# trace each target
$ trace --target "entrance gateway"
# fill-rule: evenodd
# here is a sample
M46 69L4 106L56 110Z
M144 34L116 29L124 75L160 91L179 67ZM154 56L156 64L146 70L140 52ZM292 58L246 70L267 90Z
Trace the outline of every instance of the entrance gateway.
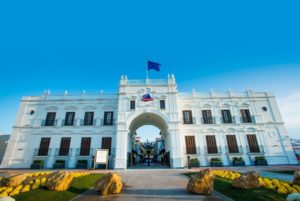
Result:
M206 166L219 165L226 166L240 164L251 165L265 163L269 165L290 164L297 164L297 162L274 95L267 92L255 92L248 88L245 92L233 92L217 93L213 91L206 93L201 93L194 91L187 93L179 93L174 75L168 75L167 79L159 79L131 80L125 76L121 76L118 93L112 94L99 93L95 94L84 93L77 95L73 95L66 92L61 95L52 95L48 90L41 96L31 96L23 97L20 106L8 145L0 167L5 168L88 168L92 167L95 150L102 149L108 150L109 158L109 168L120 169L127 169L134 159L133 139L138 128L144 125L153 125L159 129L164 143L163 157L171 168L183 168L189 165ZM187 163L189 158L191 163Z
M183 147L179 133L179 127L180 123L177 100L177 88L174 75L173 77L168 76L168 80L152 80L148 79L144 80L128 80L126 76L121 78L119 92L119 109L116 140L117 146L115 162L115 169L124 169L130 166L134 157L132 157L133 145L137 129L145 125L152 125L158 128L162 139L164 143L164 155L166 164L170 165L171 168L184 168L183 153Z

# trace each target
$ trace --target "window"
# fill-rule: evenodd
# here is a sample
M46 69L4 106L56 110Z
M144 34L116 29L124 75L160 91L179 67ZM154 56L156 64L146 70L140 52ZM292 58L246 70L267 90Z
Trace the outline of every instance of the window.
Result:
M208 154L213 154L218 153L218 150L216 142L215 135L208 135L206 136L207 150Z
M213 124L213 121L212 114L211 110L203 110L202 113L203 119L203 123L206 124Z
M135 102L136 101L132 100L130 102L130 110L135 110L135 106L136 108L135 103Z
M111 146L112 138L110 137L103 137L102 139L102 143L101 148L104 149L108 149L109 151L109 155L111 155Z
M113 125L113 112L105 112L104 115L104 125Z
M61 140L59 152L59 156L68 156L69 154L70 144L71 138L69 137L63 137L65 138L61 138Z
M257 135L252 134L251 135L247 135L247 140L249 145L249 149L250 153L259 153L260 151L256 136Z
M38 152L38 156L47 156L48 154L50 143L51 138L41 138L40 146Z
M228 152L231 153L239 153L238 144L237 146L236 136L234 135L226 135L227 142L228 148Z
M194 136L185 136L186 146L186 153L189 154L197 154L196 149L195 140Z
M84 121L84 125L87 126L93 125L94 117L94 112L85 112Z
M232 118L230 110L221 110L222 113L223 123L232 123Z
M74 125L75 113L76 112L67 112L66 115L65 122L65 126L73 126Z
M91 138L89 137L83 137L81 141L80 156L87 156L91 153L90 152Z
M242 122L245 123L252 123L252 120L249 109L241 109L240 112L241 112Z
M160 100L160 109L166 109L165 100Z
M189 111L183 111L183 123L186 124L193 124L193 122L192 111L188 110Z
M55 122L56 112L48 112L46 117L45 126L54 126Z

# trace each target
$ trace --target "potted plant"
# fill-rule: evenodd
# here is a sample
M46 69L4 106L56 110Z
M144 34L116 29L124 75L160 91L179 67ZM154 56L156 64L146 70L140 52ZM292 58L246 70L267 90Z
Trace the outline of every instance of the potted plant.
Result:
M234 157L233 160L233 166L245 166L245 162L242 157Z
M222 166L222 162L221 158L211 158L211 166L214 167L221 167Z
M43 167L43 160L34 160L32 164L31 165L31 169L42 169Z
M199 167L199 162L198 158L192 158L191 160L190 158L190 162L189 167Z
M267 166L268 165L267 161L264 156L259 156L255 157L255 165L258 166Z

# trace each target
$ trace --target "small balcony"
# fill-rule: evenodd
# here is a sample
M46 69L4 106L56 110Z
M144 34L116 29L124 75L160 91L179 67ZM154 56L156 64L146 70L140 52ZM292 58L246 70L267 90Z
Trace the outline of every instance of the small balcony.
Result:
M204 151L205 149L205 154L208 155L221 155L221 147L219 146L212 146L208 147L206 145L205 147Z
M114 119L111 121L106 121L103 119L101 119L101 126L112 126L116 125L116 119Z
M95 120L94 118L92 121L85 121L84 119L80 119L80 126L96 126L97 122L96 118Z
M55 157L68 157L72 155L72 148L56 148L55 151Z
M195 155L200 154L200 147L185 147L183 148L184 154L185 155Z
M181 120L182 124L196 124L197 122L196 123L196 119L197 118L193 117L189 119L182 118Z
M205 118L201 117L201 123L204 124L216 124L216 118L214 117L209 118Z
M41 126L44 126L42 127L47 126L57 126L58 122L57 118L56 120L52 120L54 121L50 120L46 121L47 120L42 120L41 122Z
M243 150L242 146L225 146L226 152L228 155L239 155L243 154Z
M52 149L51 148L45 149L36 148L35 150L34 148L34 157L49 157L51 154Z
M259 154L263 154L264 152L263 146L259 145L261 146L257 145L259 146L246 146L248 154L254 154L252 155Z
M255 117L253 116L249 117L240 117L240 122L243 123L255 123Z
M95 153L94 154L94 149L92 148L77 148L76 151L76 156L79 157L92 157Z

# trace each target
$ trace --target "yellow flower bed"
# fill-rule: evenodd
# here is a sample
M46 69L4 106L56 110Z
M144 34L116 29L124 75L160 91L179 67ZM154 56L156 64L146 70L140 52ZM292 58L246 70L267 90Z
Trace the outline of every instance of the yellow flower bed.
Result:
M240 173L231 171L219 170L212 170L213 173L218 176L224 178L231 180L233 180L240 177L241 175Z
M14 187L8 186L0 186L0 197L11 196L17 195L21 193L23 193L39 188L45 184L48 180L51 180L51 173L54 173L49 171L45 171L43 172L39 172L29 173L27 177L23 183L19 185ZM74 179L75 178L87 175L90 173L82 172L70 172L70 173Z
M296 185L292 185L286 182L280 181L276 179L272 179L261 177L260 176L258 180L261 187L262 187L276 191L278 193L283 194L300 193L300 186ZM233 180L240 177L241 175L240 173L231 171L221 170L212 170L213 173L218 176L226 179Z

